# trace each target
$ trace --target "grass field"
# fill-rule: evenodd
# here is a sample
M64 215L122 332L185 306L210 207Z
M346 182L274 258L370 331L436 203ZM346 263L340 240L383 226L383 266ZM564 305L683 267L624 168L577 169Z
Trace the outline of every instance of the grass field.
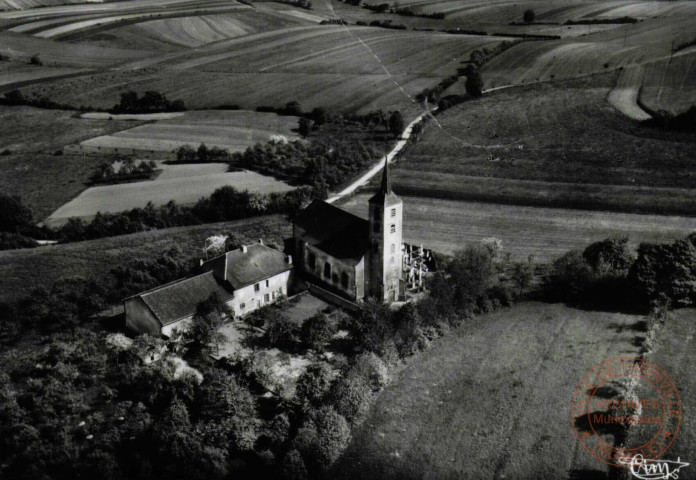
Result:
M98 165L104 162L105 158L65 154L55 156L55 152L62 152L63 147L96 136L108 134L140 124L132 121L81 119L75 117L74 112L55 110L42 110L30 107L12 107L0 106L0 123L12 127L5 128L0 139L0 151L9 150L9 154L0 156L0 192L12 195L19 195L30 208L37 220L43 219L56 209L76 196L85 188L90 176Z
M646 65L640 97L641 102L652 111L666 110L674 114L680 113L686 110L691 106L696 104L696 51L693 47L679 53L671 60L665 60Z
M170 248L177 245L186 256L195 258L202 253L206 238L212 235L233 234L243 242L250 244L262 239L268 244L282 245L282 239L291 235L291 226L284 216L273 215L236 221L152 231L103 239L30 249L0 252L0 301L12 300L26 296L32 289L41 286L49 288L60 278L79 276L87 278L96 278L134 258L155 258Z
M156 90L165 93L169 98L182 99L188 108L208 108L223 104L237 104L249 110L262 105L281 106L296 99L307 109L319 106L346 111L366 111L381 108L388 110L399 109L414 117L418 109L399 87L412 96L453 74L474 49L495 46L505 38L445 34L434 32L413 32L361 27L315 26L302 26L243 36L203 46L194 51L185 50L162 54L123 64L116 70L24 88L27 94L62 99L64 103L111 107L126 86L137 91Z
M689 214L694 211L694 194L674 188L693 189L696 185L693 159L696 154L696 135L683 133L672 133L641 126L614 109L606 99L615 84L614 73L600 76L500 90L445 111L437 117L439 125L429 122L420 140L408 148L394 173L394 183L410 193L428 196L436 193L439 198L484 198L494 200L551 206L575 206L614 210ZM508 179L512 181L498 185L485 178ZM484 178L477 183L471 177Z
M476 243L485 238L494 237L502 239L504 252L510 252L512 260L526 260L531 254L537 262L550 262L571 249L582 249L592 242L614 236L629 235L631 248L642 242L667 242L696 231L696 218L573 210L531 207L401 196L404 203L404 241L413 244L421 244L437 252L450 253L463 248L467 243ZM367 218L367 201L370 195L363 193L341 203L341 207L359 216ZM398 185L394 189L398 195Z
M675 461L679 456L683 461L689 461L696 449L696 418L693 413L696 402L696 379L693 374L693 366L696 361L696 345L694 338L696 331L696 323L693 318L696 313L693 309L676 310L667 321L658 334L658 341L652 352L647 355L646 359L664 370L666 374L670 376L677 388L682 404L682 416L680 429L671 447L662 458ZM645 437L645 432L640 433L635 430L630 432L628 442L632 445L641 444L650 440ZM680 474L680 478L690 478L693 474L693 461L690 466L684 469Z
M263 193L283 192L290 191L292 187L278 180L250 171L209 173L204 163L198 170L187 165L182 166L186 174L174 174L178 166L168 166L168 174L164 177L149 181L90 187L75 198L52 213L44 222L50 226L59 226L72 217L91 218L99 212L106 213L114 213L145 206L150 201L156 206L163 205L173 200L180 205L192 205L202 197L211 195L217 188L229 185L241 190Z
M265 113L250 111L218 111L190 112L118 132L112 135L102 136L83 141L81 145L91 150L98 147L102 152L124 149L170 152L184 145L190 145L196 148L203 142L209 147L215 146L232 151L241 151L260 142L265 143L275 135L281 135L290 140L298 139L299 135L295 131L298 127L298 118L291 116L279 116L274 113Z
M537 42L525 42L499 55L483 67L482 74L487 87L496 87L576 77L618 68L669 58L673 39L682 38L692 32L693 15L688 15L654 19L581 37L565 40Z
M558 304L523 303L517 306L473 319L437 342L431 349L412 359L396 380L381 393L364 424L356 433L351 444L332 471L333 477L375 479L456 478L504 478L517 479L602 478L589 474L605 472L606 468L580 446L571 427L571 399L577 383L592 366L610 357L636 355L641 317L623 314L575 310Z

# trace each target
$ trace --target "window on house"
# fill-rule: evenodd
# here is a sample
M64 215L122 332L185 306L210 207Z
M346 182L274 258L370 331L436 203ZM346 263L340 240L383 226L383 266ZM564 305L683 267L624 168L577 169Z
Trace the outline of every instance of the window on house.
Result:
M396 210L397 209L393 208L391 210L391 217L395 217L396 215Z
M260 284L258 283L257 282L254 286L254 291L256 292L260 291Z
M395 233L396 231L396 225L394 224L392 224L390 228L390 233Z
M343 272L341 274L341 284L343 288L348 288L349 280L347 273Z
M329 262L326 262L324 266L324 276L327 280L328 279L331 277L331 266Z
M269 294L265 294L264 296L264 300L265 302L269 302L270 301L270 297Z
M310 252L308 255L308 264L310 268L310 269L314 270L316 266L316 258L315 254Z
M269 281L267 278L266 282L266 286L268 289L269 285Z

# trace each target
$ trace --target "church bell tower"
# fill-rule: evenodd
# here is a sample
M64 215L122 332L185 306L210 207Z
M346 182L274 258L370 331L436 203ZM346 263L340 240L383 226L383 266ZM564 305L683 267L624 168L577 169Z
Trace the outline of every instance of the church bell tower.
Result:
M402 273L402 232L403 202L391 189L388 160L386 158L380 189L369 201L369 237L370 245L367 257L368 295L388 303L398 300Z

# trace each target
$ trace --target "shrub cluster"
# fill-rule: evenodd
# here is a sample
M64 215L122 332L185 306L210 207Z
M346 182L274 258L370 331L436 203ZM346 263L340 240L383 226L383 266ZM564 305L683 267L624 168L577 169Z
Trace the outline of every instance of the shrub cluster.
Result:
M182 100L169 101L164 94L156 91L146 91L140 98L136 92L130 91L121 93L120 102L113 107L111 112L115 114L128 113L135 114L144 113L167 112L174 112L187 110L186 109Z
M645 309L652 305L688 306L696 303L696 233L668 244L640 244L636 254L628 249L626 237L609 239L591 244L583 251L571 251L555 261L546 282L545 291L550 299L591 306L633 308Z
M141 160L136 163L133 159L129 158L124 160L122 164L118 170L115 169L112 163L105 163L96 168L94 172L90 177L91 183L114 183L151 178L155 173L157 165L153 160L147 161Z
M176 158L175 163L226 163L231 160L231 156L228 150L213 146L209 148L202 142L197 149L187 144L180 147L175 152Z

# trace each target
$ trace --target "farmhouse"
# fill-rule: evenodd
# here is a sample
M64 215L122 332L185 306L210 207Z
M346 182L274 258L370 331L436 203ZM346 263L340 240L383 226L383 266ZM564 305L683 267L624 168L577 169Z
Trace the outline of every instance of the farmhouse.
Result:
M281 252L260 243L246 246L201 263L200 269L202 273L164 285L128 298L124 300L126 326L133 331L155 335L170 336L174 330L185 328L195 313L196 305L214 293L231 309L235 316L244 314L276 301L287 294L291 279L292 259Z
M345 306L347 301L353 306L370 296L390 303L404 298L404 272L408 279L412 279L414 269L410 261L413 249L402 245L403 202L391 189L388 167L386 161L380 189L369 201L369 220L361 218L323 201L316 200L297 216L293 225L293 237L287 241L289 255L259 243L243 247L207 261L201 261L199 274L124 299L126 327L138 332L169 336L174 330L184 328L191 321L198 303L215 293L228 305L235 316L240 316L276 301L292 291L306 288L329 296L328 300Z
M298 274L309 281L318 284L331 292L356 302L372 297L391 303L404 296L403 275L402 233L403 201L392 191L389 175L388 162L385 162L380 190L369 200L369 220L363 219L323 201L316 200L298 215L293 224L294 253Z

